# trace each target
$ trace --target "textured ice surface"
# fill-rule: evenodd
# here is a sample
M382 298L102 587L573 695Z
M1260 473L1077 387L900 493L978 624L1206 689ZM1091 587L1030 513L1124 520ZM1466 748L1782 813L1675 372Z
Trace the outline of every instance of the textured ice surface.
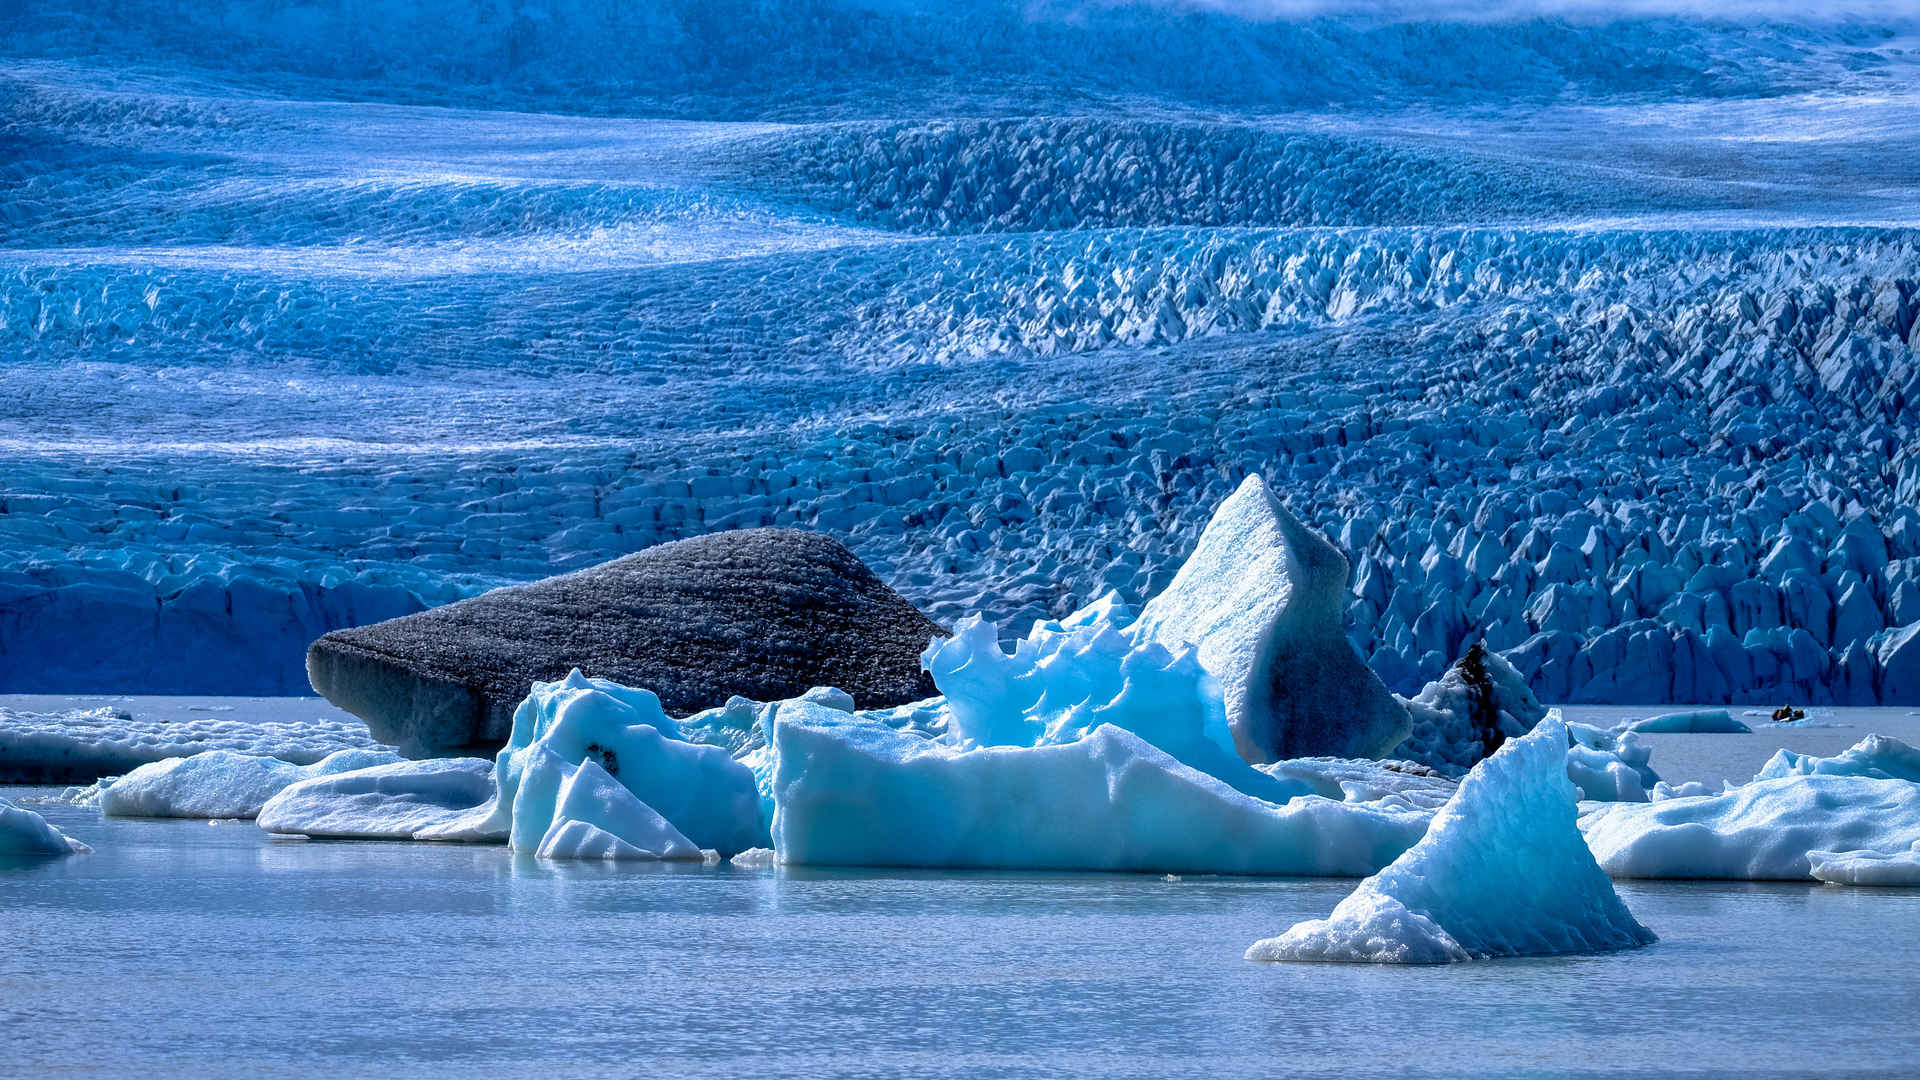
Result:
M516 813L515 834L508 839L511 847L535 851L541 859L589 858L631 860L701 859L701 850L591 758L574 765L560 765L560 784L548 826L537 840L537 847L526 847L535 830L521 831L522 821ZM536 782L530 772L521 779L522 806L533 802L525 797L529 786ZM558 759L549 754L532 768L553 768Z
M1765 18L1247 19L1214 6L965 4L541 5L525 18L447 19L444 7L230 3L172 9L65 0L26 8L0 41L0 350L0 556L0 686L287 693L303 689L302 649L317 635L717 529L778 524L832 533L941 622L980 611L1015 633L1115 588L1134 604L1160 591L1231 484L1258 472L1351 560L1351 637L1391 690L1411 695L1481 638L1553 701L1873 703L1913 699L1920 593L1914 410L1920 107L1910 13Z
M580 763L592 760L629 791L640 805L609 810L608 822L632 822L654 811L690 842L728 855L765 844L766 828L753 772L720 747L687 742L653 693L582 676L577 670L561 681L536 684L515 713L510 739L496 758L494 798L461 819L419 830L418 839L506 841L517 849L535 853L557 818L557 808ZM633 832L637 848L659 841L651 833Z
M1181 763L1129 732L1106 724L1074 742L1053 745L967 749L821 706L788 704L777 712L773 737L774 847L787 864L1311 875L1365 874L1385 864L1418 839L1429 815L1401 804L1365 805L1306 795L1279 806L1251 797Z
M1233 740L1243 758L1256 763L1313 755L1372 757L1390 752L1410 731L1407 712L1354 651L1342 628L1349 568L1346 557L1329 541L1293 517L1255 473L1214 511L1196 546L1168 586L1141 609L1135 632L1170 647L1196 646L1200 662L1219 683Z
M1861 886L1920 887L1920 840L1914 846L1903 851L1879 851L1865 850L1838 852L1817 850L1808 852L1811 876L1817 880L1838 884Z
M423 831L467 817L494 798L493 762L484 758L405 761L294 783L269 800L260 810L256 821L265 831L318 838L406 840ZM505 840L504 832L491 839Z
M1920 841L1920 783L1862 775L1814 774L1755 780L1720 794L1670 798L1645 804L1590 804L1582 808L1581 827L1599 864L1615 878L1699 878L1805 880L1811 876L1810 852L1903 851Z
M1751 733L1752 729L1723 709L1710 709L1666 713L1630 722L1622 726L1622 730L1637 733Z
M1756 781L1798 775L1843 775L1905 780L1920 784L1920 749L1893 737L1870 735L1842 753L1828 758L1779 750L1755 775Z
M1464 771L1498 748L1507 739L1526 734L1548 714L1522 676L1504 659L1476 642L1444 675L1404 703L1410 715L1412 734L1391 753L1456 774Z
M380 750L364 726L348 718L298 715L299 719L266 718L239 712L248 705L225 706L229 711L182 715L178 712L140 707L79 709L42 713L0 707L0 783L88 782L102 777L125 774L148 763L218 750L306 765L342 750Z
M38 813L15 805L4 798L0 798L0 857L15 856L52 856L88 853L91 849L86 845L65 835L53 827Z
M1653 749L1631 731L1609 731L1585 724L1567 722L1565 729L1568 735L1567 773L1579 790L1581 799L1612 802L1647 802L1653 787L1661 780L1649 764Z
M1422 840L1340 902L1328 919L1301 923L1280 936L1254 943L1247 952L1248 959L1374 963L1442 963L1491 957L1609 951L1651 944L1655 936L1633 918L1588 850L1576 821L1576 794L1565 773L1563 749L1568 737L1559 720L1550 718L1526 736L1512 740L1472 770L1435 818Z
M109 816L223 819L252 819L269 799L299 781L394 763L402 759L388 750L342 750L310 765L296 765L273 758L217 750L143 765L123 777L99 783L98 805Z

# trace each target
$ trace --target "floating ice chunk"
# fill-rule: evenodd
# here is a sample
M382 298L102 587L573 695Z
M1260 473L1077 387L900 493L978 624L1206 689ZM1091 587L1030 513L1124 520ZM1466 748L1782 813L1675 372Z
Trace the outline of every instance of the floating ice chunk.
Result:
M497 840L505 835L516 847L534 851L554 819L554 807L563 782L577 764L591 759L693 843L729 854L764 844L766 833L752 771L721 747L687 742L651 692L585 677L576 671L560 682L537 683L515 713L510 740L496 758L494 799L459 820L422 829L417 838L444 840Z
M536 855L545 859L702 860L702 850L616 780L596 761L588 760L569 768L555 802L551 823L539 840Z
M1138 642L1106 621L1100 613L1082 612L1074 616L1075 624L1040 622L1008 653L1000 648L995 625L974 616L959 622L952 637L933 641L922 659L946 697L948 738L960 749L1057 745L1078 741L1104 723L1129 731L1184 763L1255 797L1281 803L1297 792L1249 766L1236 751L1217 683L1187 645L1174 652L1155 641Z
M1637 733L1751 733L1752 728L1735 718L1725 709L1707 709L1666 713L1630 722L1619 726L1616 730Z
M778 862L776 852L770 848L753 848L735 855L729 860L731 865L742 868L753 869L774 867Z
M1279 937L1258 941L1247 951L1247 959L1387 963L1441 963L1488 957L1608 951L1647 945L1655 936L1632 917L1589 852L1576 825L1575 792L1563 768L1566 733L1557 719L1548 719L1527 736L1512 740L1470 772L1419 842L1341 902L1328 919L1300 923Z
M1136 635L1176 649L1190 643L1197 647L1200 663L1220 682L1232 737L1241 756L1254 764L1304 756L1380 757L1392 751L1411 732L1408 712L1357 654L1342 629L1349 564L1339 550L1283 508L1258 475L1252 475L1218 507L1195 548L1166 590L1145 605L1134 628Z
M1849 775L1920 782L1920 749L1892 737L1872 734L1839 755L1826 758L1800 754L1784 749L1778 750L1755 776L1756 780L1799 775Z
M1717 788L1705 782L1699 781L1687 781L1676 785L1660 780L1649 792L1649 801L1662 801L1673 798L1682 798L1717 795L1723 793L1727 787L1725 781Z
M61 833L36 812L20 807L4 799L0 799L0 856L54 856L90 853L90 847Z
M1612 802L1647 802L1651 787L1660 782L1660 777L1648 766L1652 750L1632 732L1613 732L1590 725L1569 722L1564 724L1570 740L1566 761L1568 775L1580 790L1582 799Z
M864 717L788 702L776 714L774 734L775 847L785 864L1309 875L1367 874L1392 859L1421 836L1429 815L1422 811L1301 796L1280 807L1251 797L1178 761L1130 732L1104 724L1077 741L1054 745L965 749Z
M1805 880L1811 876L1809 852L1896 851L1920 842L1920 783L1861 776L1814 774L1757 780L1712 796L1677 797L1646 804L1617 804L1583 807L1581 827L1600 865L1613 877Z
M1887 852L1868 850L1837 852L1816 850L1808 852L1811 876L1819 881L1856 886L1920 887L1920 841L1905 850Z
M125 776L101 783L98 805L105 816L253 819L267 801L295 782L401 761L393 752L373 750L341 750L309 766L295 765L276 759L216 749L184 758L172 758L144 765Z
M1451 771L1458 775L1498 748L1505 740L1526 734L1548 714L1519 672L1502 657L1477 642L1440 678L1404 702L1411 717L1411 734L1393 754Z
M256 823L267 832L318 838L409 839L424 830L450 824L492 800L494 762L479 757L396 762L352 772L301 781L281 791L260 808ZM475 839L505 840L504 830L499 835Z

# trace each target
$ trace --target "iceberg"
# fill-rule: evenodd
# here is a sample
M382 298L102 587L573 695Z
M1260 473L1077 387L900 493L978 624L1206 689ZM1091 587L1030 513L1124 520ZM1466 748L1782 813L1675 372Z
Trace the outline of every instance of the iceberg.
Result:
M238 712L184 713L144 705L130 711L105 707L42 712L0 708L0 783L90 783L103 777L124 775L146 764L216 750L273 758L304 766L342 750L382 750L363 725L355 719L308 715L295 719L281 719ZM306 712L303 703L289 705Z
M1475 642L1444 675L1404 702L1411 719L1411 735L1392 753L1446 770L1466 771L1509 739L1529 733L1548 713L1518 671L1504 658Z
M703 852L650 807L638 799L598 762L590 759L567 767L548 752L534 768L551 770L558 763L563 771L551 818L532 850L542 859L701 860ZM508 842L515 850L528 850L521 840L521 819L516 815L514 836ZM523 779L523 792L535 781ZM533 831L530 827L524 837L531 840ZM522 807L533 803L523 799Z
M1751 733L1752 728L1735 718L1725 709L1707 709L1666 713L1622 724L1618 730L1636 733L1729 733L1740 734Z
M1182 763L1132 732L1104 723L1075 741L1048 745L967 747L813 704L788 702L776 712L773 735L774 847L783 864L908 867L1355 876L1376 870L1420 839L1430 814L1403 806L1355 804L1305 794L1275 806Z
M0 856L54 856L91 853L91 847L62 833L36 812L20 807L0 797Z
M1895 738L1876 734L1871 734L1843 753L1825 758L1797 753L1784 749L1778 750L1755 775L1756 780L1809 775L1841 775L1904 780L1920 784L1920 749Z
M303 780L355 771L402 760L392 752L372 750L341 750L311 765L295 765L273 758L216 749L184 758L171 758L141 766L125 776L98 784L98 804L105 816L222 819L253 819L268 801L289 786Z
M1176 650L1190 644L1197 648L1200 664L1220 682L1228 725L1240 756L1256 764L1304 756L1379 757L1393 750L1410 732L1408 712L1354 650L1343 629L1349 563L1337 547L1286 511L1257 474L1248 476L1216 510L1192 552L1166 588L1143 607L1134 632Z
M1811 877L1824 882L1856 886L1900 887L1920 887L1920 841L1913 846L1899 851L1860 850L1840 852L1814 850L1808 852Z
M1614 877L1761 880L1808 880L1812 877L1811 852L1902 851L1920 840L1920 783L1866 776L1816 773L1756 780L1715 795L1681 796L1650 803L1590 805L1582 808L1581 827L1600 866Z
M1109 600L1059 622L1036 623L1010 654L999 647L997 627L976 615L960 621L952 637L933 641L922 659L944 697L947 714L946 735L956 748L1031 747L1075 743L1103 724L1126 730L1185 764L1255 797L1281 803L1299 791L1248 765L1234 747L1218 683L1199 662L1191 645L1172 651L1155 640L1138 641L1124 632L1125 610Z
M480 757L405 761L296 782L267 801L259 810L256 823L269 833L306 836L311 838L407 840L424 831L450 826L492 801L494 762ZM485 839L504 841L505 833Z
M1564 725L1569 738L1566 763L1568 775L1580 790L1582 799L1611 802L1646 802L1661 779L1649 765L1652 749L1630 731L1611 731L1591 725L1569 722Z
M1558 719L1548 719L1528 735L1510 741L1469 773L1418 843L1340 902L1328 919L1300 923L1278 937L1257 941L1246 953L1248 960L1426 964L1496 957L1610 951L1647 945L1656 937L1631 915L1590 853L1577 826L1575 793L1564 768L1565 731Z
M767 843L754 773L722 747L685 742L680 726L665 714L653 693L586 676L576 670L559 682L536 683L515 712L510 738L495 760L493 798L460 819L427 827L415 834L418 839L496 842L504 838L518 850L536 851L555 818L556 804L574 765L591 760L699 848L717 849L723 857Z

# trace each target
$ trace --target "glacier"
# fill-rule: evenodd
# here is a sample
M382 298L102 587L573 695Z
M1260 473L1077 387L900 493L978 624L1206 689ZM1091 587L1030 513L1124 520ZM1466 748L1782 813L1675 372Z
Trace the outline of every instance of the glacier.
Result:
M833 534L941 623L979 612L1015 638L1112 590L1136 607L1158 593L1241 478L1262 475L1293 517L1331 538L1354 572L1339 601L1357 650L1390 691L1410 697L1481 640L1552 702L1885 704L1920 700L1920 460L1914 446L1917 161L1912 13L1535 17L1244 17L1245 12L981 0L939 5L669 3L629 12L568 0L521 19L453 19L423 3L300 8L232 0L143 19L137 6L55 0L9 18L0 37L0 281L0 461L0 690L302 694L312 638L724 528L785 525Z
M1328 918L1299 924L1277 937L1256 942L1246 952L1248 960L1426 964L1498 957L1608 951L1650 945L1656 936L1633 918L1590 853L1577 824L1576 795L1566 776L1563 749L1569 737L1559 721L1549 719L1473 767L1419 842L1341 901Z

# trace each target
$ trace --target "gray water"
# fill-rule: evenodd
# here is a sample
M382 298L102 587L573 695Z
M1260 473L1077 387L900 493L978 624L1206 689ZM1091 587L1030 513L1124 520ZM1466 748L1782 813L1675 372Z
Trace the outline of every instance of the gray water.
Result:
M1620 894L1661 941L1635 953L1410 968L1249 964L1246 945L1332 909L1352 880L787 870L546 864L499 848L272 839L251 824L120 820L59 804L35 806L96 854L57 861L0 860L0 1076L48 1076L133 1070L152 1077L438 1075L483 1076L1012 1075L1232 1076L1809 1074L1913 1076L1920 1054L1920 892L1784 884L1619 882ZM1744 777L1777 746L1847 745L1873 730L1912 735L1907 709L1834 716L1853 726L1728 736L1652 736L1669 778ZM15 802L52 789L0 789Z

